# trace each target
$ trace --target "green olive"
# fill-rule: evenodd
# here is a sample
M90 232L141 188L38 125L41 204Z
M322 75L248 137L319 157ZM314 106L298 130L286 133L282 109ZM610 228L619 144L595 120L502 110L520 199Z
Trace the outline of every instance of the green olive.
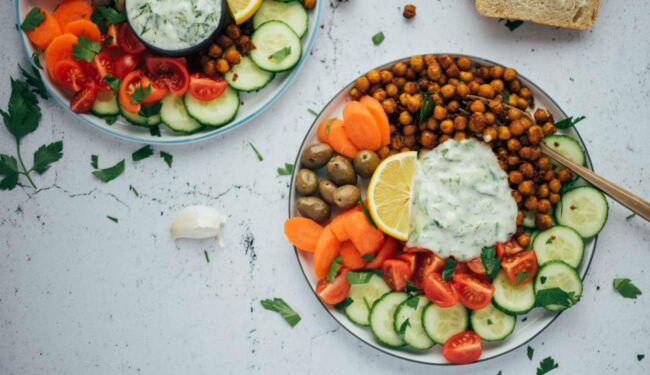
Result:
M297 208L300 213L304 216L309 218L319 223L322 223L329 219L330 215L330 208L328 204L320 198L316 197L302 197L297 199Z
M311 195L315 193L318 187L318 180L317 176L315 172L309 169L303 168L298 171L296 178L296 189L300 194L305 195Z
M356 184L357 178L356 172L355 172L351 162L346 158L342 156L338 155L331 158L327 164L327 170L329 177L335 184L339 185L352 184Z
M333 194L337 187L331 180L327 179L323 179L319 182L318 189L321 197L327 202L333 204L334 202Z
M333 150L328 144L324 143L318 143L308 146L303 152L301 156L301 162L303 166L312 169L317 169L325 165L331 158L333 154Z
M360 192L356 185L345 185L336 189L333 194L334 203L339 207L345 209L349 208L357 204L360 197Z
M380 160L378 156L375 152L368 150L362 150L354 157L353 162L354 168L357 173L361 176L367 178L371 177L377 167L380 163Z

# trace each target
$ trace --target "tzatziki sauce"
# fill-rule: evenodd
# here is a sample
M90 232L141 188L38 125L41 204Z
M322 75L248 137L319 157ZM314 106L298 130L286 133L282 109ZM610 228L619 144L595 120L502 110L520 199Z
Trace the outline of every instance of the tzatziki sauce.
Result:
M426 248L445 258L451 256L460 261L466 261L480 256L482 249L507 240L516 232L517 205L512 197L506 173L500 168L496 157L488 146L473 139L459 141L449 140L427 153L417 161L411 199L411 222L408 246Z
M204 41L213 33L220 23L222 14L221 0L127 0L126 3L128 19L134 31L139 37L152 46L165 50L179 50L191 47Z

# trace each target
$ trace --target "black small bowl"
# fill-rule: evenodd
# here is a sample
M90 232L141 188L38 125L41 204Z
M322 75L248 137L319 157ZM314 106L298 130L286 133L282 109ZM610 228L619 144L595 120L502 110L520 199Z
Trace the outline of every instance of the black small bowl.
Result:
M191 55L199 51L209 45L231 21L227 11L226 10L227 5L225 0L220 0L221 4L221 17L219 22L212 33L202 41L192 46L186 48L175 50L167 50L153 45L144 40L135 30L131 24L130 18L129 18L126 4L130 0L125 0L125 10L127 21L131 27L135 36L150 50L159 55L175 57ZM177 0L181 2L186 0Z

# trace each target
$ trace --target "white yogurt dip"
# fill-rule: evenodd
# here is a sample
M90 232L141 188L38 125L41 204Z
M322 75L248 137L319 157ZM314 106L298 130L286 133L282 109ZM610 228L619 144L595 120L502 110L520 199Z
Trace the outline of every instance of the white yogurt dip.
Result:
M417 162L412 190L411 223L408 245L414 247L421 247L429 249L444 257L452 256L461 261L466 261L480 256L483 247L493 246L497 242L505 242L515 233L518 208L512 196L506 173L500 168L496 157L489 147L473 139L460 141L449 140L426 154Z

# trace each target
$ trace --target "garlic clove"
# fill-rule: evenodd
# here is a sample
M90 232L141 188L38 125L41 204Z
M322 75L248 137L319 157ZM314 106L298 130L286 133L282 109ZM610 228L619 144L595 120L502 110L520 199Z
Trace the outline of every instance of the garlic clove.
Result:
M184 238L195 239L202 239L214 237L218 238L219 243L223 246L223 241L221 236L222 232L222 226L226 223L226 218L216 210L207 206L196 205L187 207L178 212L172 223L172 235L174 239Z

